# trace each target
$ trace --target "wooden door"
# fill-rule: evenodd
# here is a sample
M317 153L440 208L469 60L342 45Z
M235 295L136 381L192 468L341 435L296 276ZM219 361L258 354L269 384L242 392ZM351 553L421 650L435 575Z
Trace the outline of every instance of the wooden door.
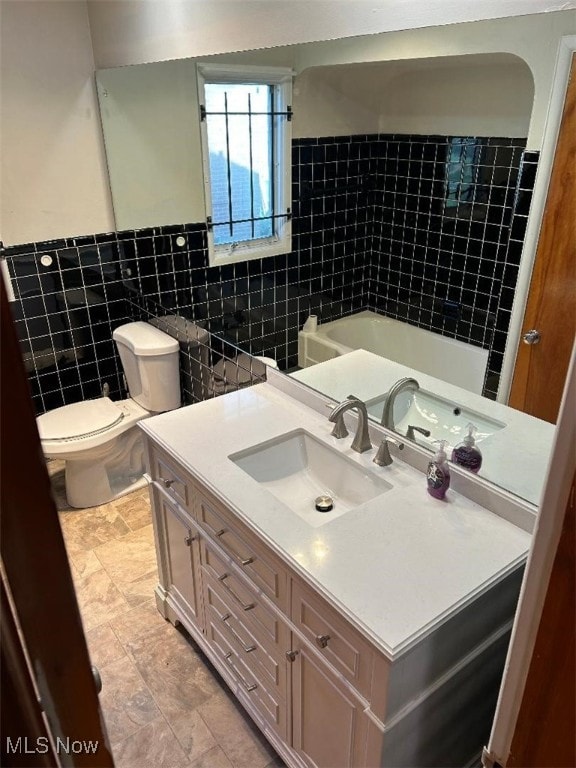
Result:
M576 475L572 482L561 535L552 570L521 705L510 750L507 768L574 768L576 761L576 608L574 594L574 584L576 576L575 546L576 542L575 497Z
M90 663L66 552L38 435L27 379L9 309L3 283L0 279L2 406L1 495L1 540L2 580L7 597L2 606L2 640L7 638L5 620L13 621L16 632L11 632L12 642L3 646L2 690L4 709L10 706L18 707L17 716L3 723L1 762L3 766L41 764L42 755L51 758L46 734L51 735L60 765L106 768L113 763ZM42 713L32 705L35 694L32 684L37 687ZM23 663L24 652L30 661L28 680Z
M509 400L510 406L552 423L556 422L576 329L576 58L573 54L571 71L539 240L521 336L535 329L540 335L540 343L528 344L520 340Z

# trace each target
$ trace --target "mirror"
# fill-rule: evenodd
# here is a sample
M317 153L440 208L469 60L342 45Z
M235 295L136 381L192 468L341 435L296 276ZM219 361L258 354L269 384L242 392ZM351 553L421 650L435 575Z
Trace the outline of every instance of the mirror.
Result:
M293 372L299 360L298 334L309 315L317 315L322 327L339 318L370 310L458 343L480 358L471 388L481 402L470 409L482 414L497 394L552 80L559 31L535 16L377 35L202 58L227 63L288 66L294 70L292 194L293 248L291 254L209 269L205 244L206 211L204 207L195 60L185 59L99 71L97 82L117 230L137 230L134 252L124 254L125 273L168 311L184 315L250 353L275 358L283 371ZM175 290L160 294L159 261L175 284ZM480 474L507 488L506 477L491 476L487 460ZM535 503L539 494L515 486L509 489ZM350 391L363 398L360 380ZM372 394L381 397L388 387ZM349 348L366 346L362 340Z

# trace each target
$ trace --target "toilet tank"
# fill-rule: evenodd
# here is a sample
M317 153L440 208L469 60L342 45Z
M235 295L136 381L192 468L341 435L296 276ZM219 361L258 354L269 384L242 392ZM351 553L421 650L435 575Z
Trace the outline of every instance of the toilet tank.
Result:
M179 366L179 345L177 340L145 322L134 322L117 327L113 333L113 338L116 343L126 378L130 397L147 410L154 412L161 412L176 409L181 405Z

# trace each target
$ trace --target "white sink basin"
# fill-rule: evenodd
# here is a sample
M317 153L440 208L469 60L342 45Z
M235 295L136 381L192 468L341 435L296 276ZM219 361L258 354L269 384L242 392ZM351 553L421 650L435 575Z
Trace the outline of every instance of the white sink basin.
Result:
M348 511L390 490L391 484L369 471L303 430L297 430L229 456L232 461L312 526L317 527L331 521ZM329 495L333 502L333 510L325 512L316 511L315 500L322 495Z
M505 427L504 423L455 403L420 388L417 392L404 391L397 396L394 405L394 419L395 431L405 436L409 425L416 426L429 430L432 434L428 438L416 432L416 443L429 444L434 440L446 440L453 448L467 434L466 425L471 422L477 427L475 438L478 443ZM366 402L369 415L380 421L386 396L385 394Z

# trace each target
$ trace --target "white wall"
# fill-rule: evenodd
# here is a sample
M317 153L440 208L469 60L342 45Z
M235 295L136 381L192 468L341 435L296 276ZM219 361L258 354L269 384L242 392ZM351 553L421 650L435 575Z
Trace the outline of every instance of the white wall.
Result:
M400 133L526 137L529 149L540 149L560 37L576 27L576 12L563 12L382 34L201 58L230 63L274 64L292 67L295 72L293 138L385 132ZM104 69L97 75L108 91L102 116L109 160L117 226L122 229L204 220L203 185L197 108L194 102L195 87L194 58L175 61ZM518 55L518 51L529 57L531 67Z
M114 225L93 77L94 68L87 12L85 2L36 2L3 0L0 4L1 22L1 86L0 139L1 143L0 236L6 245L99 232L111 231Z
M88 0L95 61L98 68L157 61L313 41L477 20L546 12L576 7L576 3L540 0L430 0L426 2L410 2L406 0L145 0Z
M299 138L316 136L370 133L391 133L528 137L534 94L533 78L529 68L521 59L505 54L483 54L478 55L442 57L360 64L313 67L305 70L296 79L294 105L294 136Z
M2 73L1 136L2 169L0 232L6 245L114 229L92 74L94 67L85 0L0 0ZM89 16L97 66L196 55L350 35L428 24L442 24L470 18L532 13L576 6L576 2L549 3L532 0L432 0L427 3L409 3L404 0L239 0L137 1L127 0L90 1ZM299 47L299 71L316 65L444 55L448 45L453 55L505 50L498 32L483 43L474 37L475 24L410 31L397 36L374 35ZM511 18L507 34L517 40L516 52L537 68L536 100L546 104L558 34L567 33L573 13L554 13L536 17ZM531 125L532 146L537 148L543 117ZM261 53L276 59L284 57L285 48ZM531 21L540 30L535 39L524 24ZM461 50L467 34L469 28L471 47Z
M297 70L302 71L309 67L366 62L395 61L493 53L508 53L519 57L530 67L534 80L534 103L527 140L528 149L540 150L544 126L548 109L559 43L562 36L576 33L576 11L559 12L450 26L438 26L379 35L302 45L298 47Z

